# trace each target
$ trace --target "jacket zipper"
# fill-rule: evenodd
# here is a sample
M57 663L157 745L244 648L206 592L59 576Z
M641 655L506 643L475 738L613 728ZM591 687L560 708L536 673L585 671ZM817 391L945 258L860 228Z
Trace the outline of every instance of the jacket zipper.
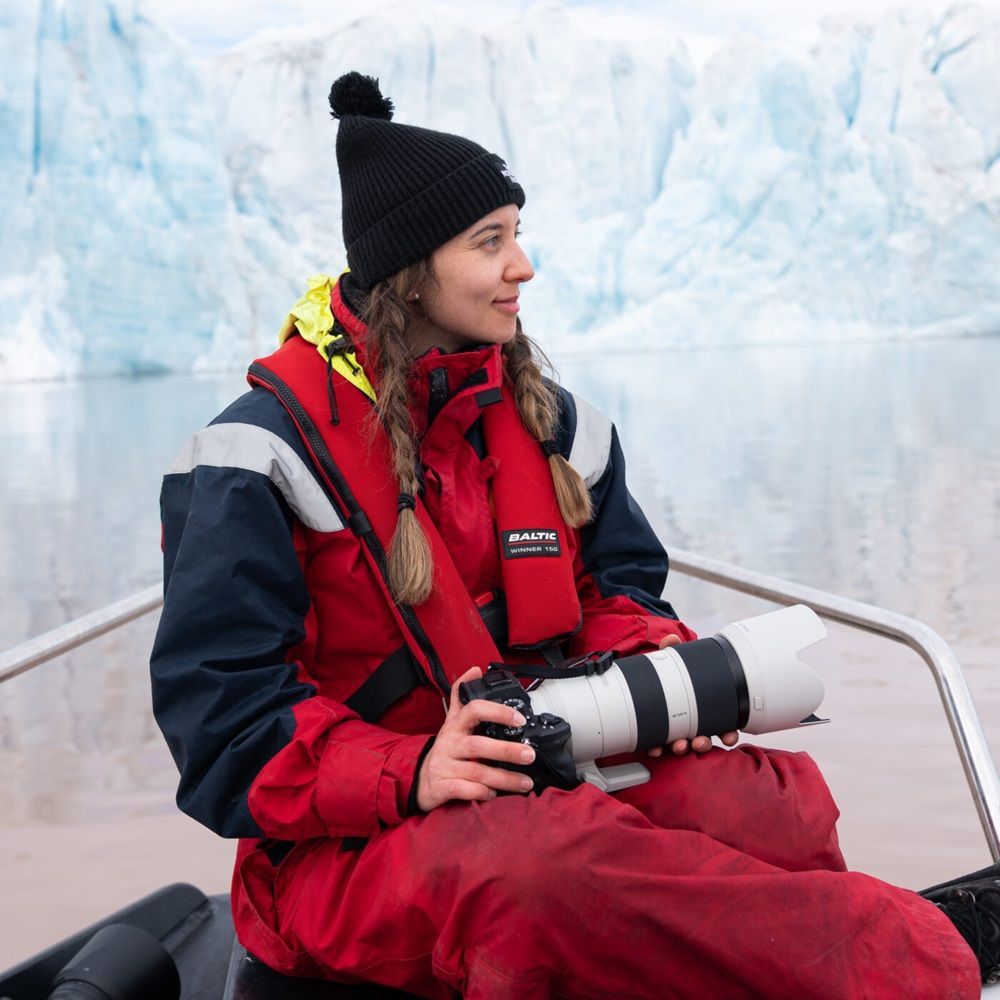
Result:
M278 396L302 429L323 472L333 485L339 496L345 509L337 511L346 522L356 514L364 514L342 474L334 462L313 422L289 387L277 376L267 368L255 362L249 367L249 374L268 385ZM442 693L446 695L450 692L450 686L441 663L435 650L411 606L397 603L402 618L428 660L434 679ZM368 532L358 534L372 554L384 579L388 579L388 566L386 552L374 531L370 527ZM335 506L340 506L334 496Z

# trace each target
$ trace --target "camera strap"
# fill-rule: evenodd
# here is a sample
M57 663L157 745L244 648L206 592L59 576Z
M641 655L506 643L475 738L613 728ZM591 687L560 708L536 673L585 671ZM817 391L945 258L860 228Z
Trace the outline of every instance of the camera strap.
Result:
M489 670L504 669L517 676L534 679L553 679L600 675L607 671L614 663L614 651L590 652L582 657L562 665L520 664L510 664L499 662L490 663Z

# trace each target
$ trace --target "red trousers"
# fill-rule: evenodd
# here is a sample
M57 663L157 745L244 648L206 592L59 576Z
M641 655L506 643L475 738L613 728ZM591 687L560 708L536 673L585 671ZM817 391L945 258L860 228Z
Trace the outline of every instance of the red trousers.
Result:
M839 998L979 998L978 966L972 952L940 911L914 893L845 869L834 828L838 813L819 771L807 756L744 746L735 750L649 760L652 781L609 797L587 785L570 792L549 790L540 796L504 796L483 804L453 803L378 834L362 851L343 851L338 841L311 841L294 849L271 881L254 874L254 855L244 858L234 886L238 930L245 945L270 965L336 978L372 980L435 998L461 993L477 1000L544 998L698 998L704 1000Z

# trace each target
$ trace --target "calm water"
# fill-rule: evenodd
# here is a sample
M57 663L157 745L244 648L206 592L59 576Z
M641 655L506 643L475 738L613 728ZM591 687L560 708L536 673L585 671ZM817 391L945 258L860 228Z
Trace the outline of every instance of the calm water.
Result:
M766 348L568 358L559 363L562 381L614 417L629 457L631 489L666 542L924 618L949 639L1000 644L1000 338L944 342ZM189 433L206 422L245 386L239 375L209 378L177 377L0 387L0 445L6 464L0 489L0 647L6 647L160 579L157 499L160 475Z
M763 348L638 356L565 364L565 382L591 398L617 420L629 458L632 488L665 542L880 605L925 620L950 641L1000 643L1000 339L795 348Z
M983 650L1000 648L1000 407L996 375L1000 369L1000 339L944 342L567 357L560 365L563 382L615 417L629 458L632 488L666 543L892 608L928 621L950 641ZM159 580L157 500L160 476L186 437L244 389L238 374L211 378L180 377L0 387L0 447L5 458L0 507L0 644L4 648ZM163 810L175 781L149 713L145 662L155 621L148 620L0 687L0 813L7 821L76 822L92 817ZM697 627L706 609L698 592L681 588L675 604Z

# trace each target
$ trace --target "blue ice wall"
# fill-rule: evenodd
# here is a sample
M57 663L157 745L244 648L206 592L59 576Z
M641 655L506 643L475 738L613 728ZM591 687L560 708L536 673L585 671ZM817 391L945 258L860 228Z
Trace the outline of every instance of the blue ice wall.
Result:
M733 37L698 68L669 22L598 5L541 4L492 21L442 2L398 6L257 38L204 63L150 19L139 0L0 0L0 379L240 365L272 343L275 330L307 274L343 266L334 139L325 98L332 78L353 67L377 76L397 107L397 119L468 135L505 156L527 191L523 241L538 271L523 297L525 326L558 352L613 343L620 347L996 334L1000 328L1000 149L1000 13L967 4L938 17L897 11L875 22L831 21L819 28L812 47Z

